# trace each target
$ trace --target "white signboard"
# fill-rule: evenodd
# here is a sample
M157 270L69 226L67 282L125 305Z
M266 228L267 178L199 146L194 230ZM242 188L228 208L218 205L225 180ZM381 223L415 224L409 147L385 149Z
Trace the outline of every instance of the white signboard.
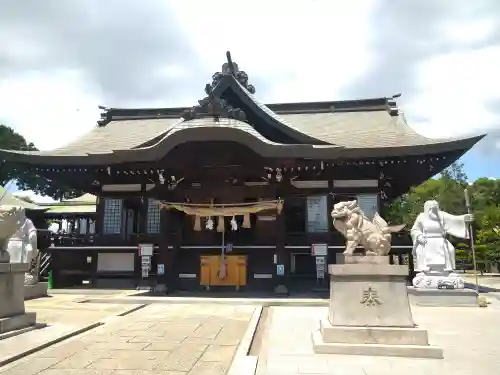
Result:
M284 266L283 264L279 264L277 265L276 274L279 276L283 276L284 274Z
M328 247L327 244L312 244L311 247L311 254L314 256L327 256L328 251Z
M160 275L164 275L165 273L165 269L164 264L158 264L157 267L157 274Z
M325 261L325 257L323 256L317 256L315 260L316 262L316 266L322 265L323 266L324 266L326 262Z
M326 265L326 257L324 256L317 256L315 260L316 260L316 265L317 277L318 279L322 279L325 277Z
M149 275L149 268L145 267L147 268L143 267L142 270L142 278L147 278Z
M358 204L361 209L368 218L372 219L377 211L378 213L378 195L376 194L359 194L357 197Z
M328 232L328 224L327 201L327 196L307 196L307 231L312 233L317 232Z
M140 244L139 247L139 255L144 256L152 256L153 254L153 244Z

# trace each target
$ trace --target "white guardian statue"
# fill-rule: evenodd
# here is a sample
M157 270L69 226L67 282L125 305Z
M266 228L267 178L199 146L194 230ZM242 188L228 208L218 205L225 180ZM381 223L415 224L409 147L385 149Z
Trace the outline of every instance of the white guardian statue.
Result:
M458 274L454 273L455 265L455 249L451 243L447 240L447 235L451 235L458 238L465 239L469 239L469 233L468 226L474 219L473 214L459 215L452 215L440 210L438 202L434 200L424 202L424 212L419 214L411 230L411 235L413 243L413 254L415 262L415 270L417 274L413 281L413 286L417 288L438 289L460 289L464 288L464 283L462 279Z
M9 256L10 263L25 263L30 264L30 272L26 273L25 278L25 284L35 284L38 280L38 267L33 265L38 258L37 237L37 230L31 220L26 217L25 211L22 207L6 206L0 206L1 219L0 223L4 229L8 223L11 225L10 233L14 232L3 245Z

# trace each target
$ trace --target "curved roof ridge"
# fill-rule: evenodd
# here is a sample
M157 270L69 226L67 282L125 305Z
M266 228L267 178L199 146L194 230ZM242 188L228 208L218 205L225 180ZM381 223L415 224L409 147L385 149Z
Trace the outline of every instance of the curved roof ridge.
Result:
M452 137L434 138L429 137L424 135L420 133L416 130L410 125L409 125L404 111L400 110L399 109L399 113L398 117L402 120L397 123L409 133L407 134L412 134L417 136L431 143L439 143L452 142L464 140L474 138L481 138L485 137L488 133L481 133L477 135L467 135L469 136L464 135Z
M267 143L274 145L286 146L283 144L274 142L268 139L255 130L250 124L236 119L220 118L219 122L215 122L211 117L204 117L204 118L194 119L186 121L182 121L172 126L165 134L165 136L161 137L156 143L147 146L135 148L135 150L146 150L152 148L157 147L162 143L172 134L176 132L185 130L189 128L230 128L246 132L254 136L261 141ZM119 152L124 150L115 150Z
M293 133L295 133L306 140L314 142L318 142L318 144L330 144L330 143L320 139L313 136L302 131L288 122L280 116L273 111L257 98L255 94L250 93L241 83L232 76L230 76L232 79L231 83L236 84L243 94L259 108L268 116L282 125L286 127ZM336 144L331 143L333 145Z

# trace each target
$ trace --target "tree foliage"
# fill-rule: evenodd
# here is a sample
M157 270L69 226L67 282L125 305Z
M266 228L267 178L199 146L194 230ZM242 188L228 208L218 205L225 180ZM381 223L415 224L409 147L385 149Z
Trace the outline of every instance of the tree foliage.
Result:
M74 197L82 194L82 192L74 190L62 185L54 183L22 166L9 163L0 164L0 185L3 186L14 180L20 190L31 190L38 194L51 197L58 200L62 197ZM33 143L27 142L25 138L10 127L0 124L0 149L24 151L38 151Z
M418 214L422 211L424 202L431 199L437 200L442 210L455 214L466 213L464 189L468 189L475 218L474 229L477 261L482 262L500 262L500 179L480 178L470 184L461 164L454 163L437 178L429 180L422 184L411 189L409 193L397 199L390 204L385 215L390 223L406 223L411 226ZM457 253L457 259L464 258L470 262L471 253L468 244L456 241Z

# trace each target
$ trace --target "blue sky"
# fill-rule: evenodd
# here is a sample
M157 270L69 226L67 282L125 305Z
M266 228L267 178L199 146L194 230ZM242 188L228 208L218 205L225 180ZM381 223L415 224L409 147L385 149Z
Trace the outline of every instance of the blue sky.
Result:
M484 151L474 148L460 158L459 162L464 163L464 168L470 182L482 177L487 177L500 178L500 158L496 155L487 156Z

